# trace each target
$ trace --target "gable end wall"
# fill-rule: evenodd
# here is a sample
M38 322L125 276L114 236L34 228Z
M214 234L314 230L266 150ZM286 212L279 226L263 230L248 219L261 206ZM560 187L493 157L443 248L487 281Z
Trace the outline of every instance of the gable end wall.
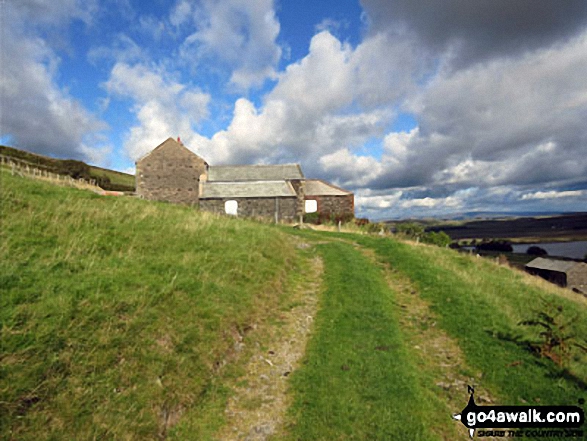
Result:
M321 216L342 217L354 218L354 197L353 193L348 195L332 196L316 196L306 195L305 200L317 200L317 211Z
M169 145L163 145L136 163L136 194L146 199L194 205L199 203L199 184L200 176L206 173L207 166L204 160L184 147L170 142Z

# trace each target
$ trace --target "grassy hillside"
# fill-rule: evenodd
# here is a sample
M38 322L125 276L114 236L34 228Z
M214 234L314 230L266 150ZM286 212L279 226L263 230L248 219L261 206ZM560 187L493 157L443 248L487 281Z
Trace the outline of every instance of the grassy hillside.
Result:
M587 355L577 350L557 361L532 351L540 340L539 329L518 325L544 311L569 327L554 330L579 342L587 338L587 299L496 264L447 249L404 242L388 237L297 230L211 215L190 208L129 198L111 198L22 178L1 170L0 304L0 439L237 439L267 437L274 440L389 440L467 440L466 428L450 418L467 404L467 384L475 386L481 404L575 404L587 395ZM265 406L286 409L285 417L271 426L246 427L247 419L227 413L229 400L242 413L259 414ZM317 314L286 318L284 314L303 302L303 285L311 276L319 287ZM298 328L283 328L285 322L312 324L303 362L298 366L282 353L302 338ZM287 396L268 398L266 391L270 384L289 384ZM308 270L319 259L324 272ZM292 334L277 336L274 326Z
M288 236L266 226L216 217L188 208L129 199L105 199L91 193L58 187L1 173L2 238L0 252L0 320L1 324L0 419L0 439L159 439L163 437L205 439L222 419L227 391L223 381L239 373L234 351L235 342L261 323L277 315L298 259Z
M62 160L48 157L5 146L0 145L0 155L17 159L39 169L63 175L70 176L77 179L82 178L88 180L93 179L97 181L99 186L105 190L109 190L133 192L135 189L135 177L129 174L89 165L81 161L73 160Z
M587 340L587 299L508 268L447 249L370 236L300 232L301 237L321 243L329 237L333 245L320 245L318 249L325 257L326 297L316 321L315 335L308 348L306 363L294 377L295 402L290 414L291 439L466 439L464 427L450 420L451 413L461 411L468 399L467 385L475 386L479 404L569 404L574 405L587 393L587 354L576 348L562 361L539 355L536 351L543 340L538 334L546 329L519 325L521 321L537 318L538 313L547 313L554 318L553 334L584 345Z

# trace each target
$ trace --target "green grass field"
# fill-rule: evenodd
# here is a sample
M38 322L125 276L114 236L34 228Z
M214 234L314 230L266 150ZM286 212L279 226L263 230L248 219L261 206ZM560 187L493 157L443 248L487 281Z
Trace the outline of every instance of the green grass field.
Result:
M282 303L298 258L286 235L262 225L219 218L184 207L148 203L138 200L100 197L88 192L57 187L2 173L2 234L0 282L1 359L0 382L0 439L80 439L154 439L188 432L191 439L205 439L221 422L227 393L223 378L238 375L238 366L232 362L235 333L242 335L255 324L272 318ZM182 418L169 434L169 420Z
M232 423L224 411L255 351L273 347L267 326L280 326L284 312L296 306L292 297L313 259L320 258L324 266L318 308L303 360L289 377L288 408L273 440L466 440L466 429L450 417L464 408L468 397L465 383L471 382L496 404L577 404L578 398L587 398L587 356L576 350L561 365L531 352L527 343L538 338L536 329L517 325L549 302L562 320L577 319L565 333L573 333L578 341L587 337L587 299L491 262L442 248L406 243L388 237L295 230L198 212L191 208L128 198L111 198L18 177L1 170L0 306L0 439L30 440L71 439L159 439L196 440L216 439ZM241 337L247 346L240 352L234 349Z
M110 183L122 187L127 187L129 192L135 188L135 176L125 173L93 166L90 166L90 170L91 176L95 179L101 177L105 177L109 179Z

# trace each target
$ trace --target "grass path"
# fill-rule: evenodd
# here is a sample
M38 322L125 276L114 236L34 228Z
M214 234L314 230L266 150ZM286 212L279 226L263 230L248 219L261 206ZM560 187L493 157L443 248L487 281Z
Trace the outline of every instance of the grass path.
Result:
M495 400L490 391L481 384L482 372L471 369L468 365L456 339L448 335L438 324L438 316L431 310L430 303L424 300L414 284L406 275L386 264L381 264L384 269L386 280L396 293L397 305L399 313L399 322L407 345L413 350L414 364L420 373L421 385L443 411L444 418L438 420L433 430L447 441L465 440L470 439L466 428L454 422L449 416L461 410L467 396L467 386L475 387L478 404L493 404ZM377 262L377 256L371 255L373 261ZM375 254L368 248L368 254ZM495 439L490 436L485 439Z
M339 242L321 245L317 247L324 260L325 270L325 289L315 323L314 335L309 343L303 366L292 377L294 401L290 409L289 439L296 440L382 440L386 439L423 440L440 439L428 428L435 413L418 385L418 380L400 332L392 293L388 287L380 269L351 245Z
M518 325L519 321L529 316L534 309L541 307L541 298L553 303L566 318L577 317L574 332L579 336L587 336L587 312L582 303L568 299L566 295L558 295L552 291L542 290L523 277L507 268L435 247L410 245L391 240L384 241L361 237L360 243L375 250L379 260L390 265L395 270L412 281L414 289L427 304L435 319L435 324L458 345L466 363L470 367L460 373L476 377L476 373L482 374L475 380L494 396L497 404L574 404L584 397L587 390L585 384L587 355L577 353L564 368L545 358L539 358L530 352L526 342L535 338L531 331Z
M233 388L234 393L228 401L225 413L226 417L226 424L220 432L215 435L216 439L225 441L246 439L247 441L264 440L271 436L277 436L283 432L283 420L291 399L287 393L289 375L297 368L304 351L316 311L323 269L322 261L319 256L314 256L301 271L304 275L303 279L291 294L277 321L266 323L257 329L255 333L240 341L239 346L254 346L244 369L246 373L237 379Z

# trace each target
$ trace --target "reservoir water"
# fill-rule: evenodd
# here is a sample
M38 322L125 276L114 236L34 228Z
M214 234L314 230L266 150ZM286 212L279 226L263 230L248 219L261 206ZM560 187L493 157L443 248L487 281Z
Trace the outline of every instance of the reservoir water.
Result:
M576 241L572 242L550 242L526 244L512 244L514 253L525 253L530 246L537 246L546 250L549 256L554 256L567 257L577 259L583 259L587 254L587 241Z

